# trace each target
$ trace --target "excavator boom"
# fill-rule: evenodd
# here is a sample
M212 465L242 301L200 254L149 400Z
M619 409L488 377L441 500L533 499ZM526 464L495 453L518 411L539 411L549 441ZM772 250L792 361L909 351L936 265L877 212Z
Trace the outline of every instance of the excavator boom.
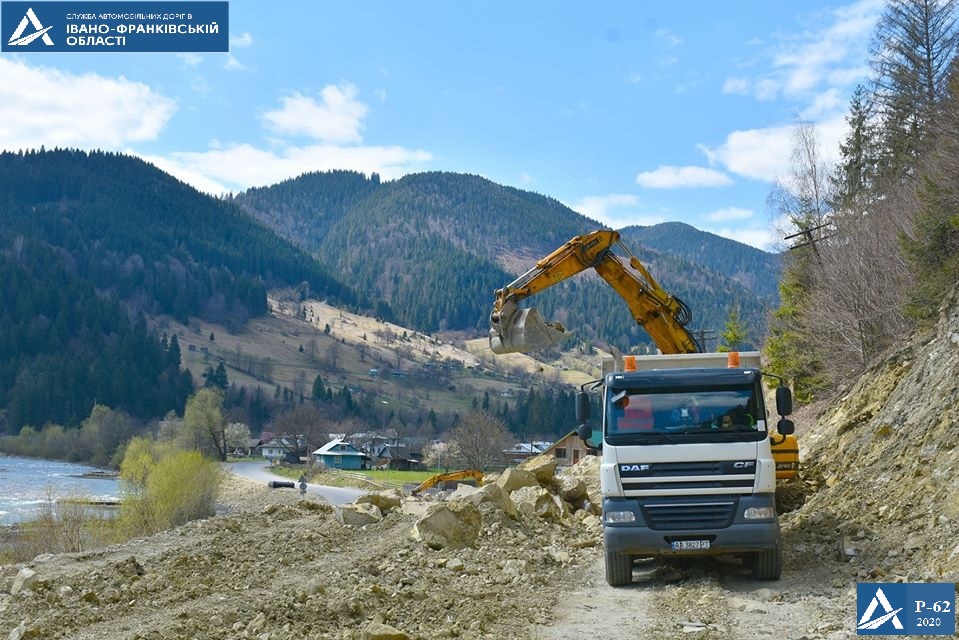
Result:
M639 261L621 244L619 232L611 230L598 230L584 235L575 237L538 262L533 268L502 289L497 290L491 320L489 342L491 350L498 354L533 351L556 344L570 335L561 324L544 320L535 308L520 309L519 304L522 300L592 267L625 300L634 318L649 334L663 353L685 353L700 352L700 347L685 327L692 317L689 309L682 301L663 290ZM618 243L628 258L616 255L610 250Z

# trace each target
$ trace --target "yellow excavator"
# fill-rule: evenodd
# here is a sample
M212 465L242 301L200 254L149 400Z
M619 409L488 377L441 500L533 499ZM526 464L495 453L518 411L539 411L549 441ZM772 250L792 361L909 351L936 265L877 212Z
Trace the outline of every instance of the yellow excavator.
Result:
M601 229L573 238L541 260L531 269L503 288L496 290L494 305L490 317L489 347L495 354L526 353L556 344L570 335L560 323L544 321L535 308L519 308L519 302L592 267L624 300L637 323L648 333L663 354L701 353L703 349L686 327L692 318L691 310L682 300L664 290L655 280L643 264L623 244L617 231ZM771 442L779 480L796 477L798 467L798 445L795 435L773 434ZM617 245L626 256L614 254L612 248Z
M633 256L621 241L618 231L602 229L573 238L541 260L530 270L502 289L496 290L489 337L490 349L497 354L534 351L557 343L569 335L560 323L542 321L536 309L519 309L518 302L592 267L626 302L634 318L646 331L664 354L701 352L699 345L686 328L693 315L684 302L662 289L639 260ZM610 249L617 244L626 254L626 258L614 254ZM634 271L627 269L627 263Z
M416 495L437 485L444 482L450 482L464 480L470 480L475 481L477 485L481 484L485 474L481 471L477 470L462 470L453 472L441 473L432 476L411 491L411 495Z

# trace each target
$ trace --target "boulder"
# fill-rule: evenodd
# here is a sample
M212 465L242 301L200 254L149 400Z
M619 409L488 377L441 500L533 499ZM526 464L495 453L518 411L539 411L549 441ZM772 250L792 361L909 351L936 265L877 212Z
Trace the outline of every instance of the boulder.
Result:
M10 590L11 595L16 595L24 590L29 590L33 584L37 583L38 577L37 572L27 567L23 567L19 571L14 579L12 586Z
M368 503L355 503L351 504L339 505L335 508L335 516L338 522L344 525L353 526L361 526L375 523L381 521L383 516L381 510L376 505Z
M470 502L460 501L454 501L432 505L425 516L416 522L412 531L414 539L424 542L432 549L459 548L470 546L478 537L482 527L482 516L478 507Z
M505 489L497 484L490 484L479 488L462 485L455 492L449 496L449 501L462 501L471 503L478 507L483 504L491 504L514 520L518 518L518 512L515 504Z
M510 494L519 489L524 487L539 486L539 483L535 475L529 471L516 468L508 468L497 479L496 484L503 488Z
M560 476L556 480L555 487L560 497L568 503L577 507L581 506L584 501L588 499L587 486L585 480L581 477L570 474Z
M411 640L409 635L389 625L378 622L372 622L363 630L362 637L363 640Z
M387 490L379 492L365 494L355 499L354 504L371 504L377 506L381 512L383 516L393 510L400 507L402 500L402 494L396 490Z
M600 488L600 457L590 455L584 457L575 465L564 470L559 477L559 483L567 482L567 478L579 479L584 483L586 492L586 499L589 503L588 510L595 515L601 513L602 498ZM577 503L577 507L582 506Z
M555 522L561 522L568 514L564 503L545 489L538 486L524 487L512 493L511 497L520 513L528 517L538 517Z
M557 459L551 455L539 455L525 461L519 465L520 469L528 471L534 475L541 486L548 486L553 479L557 465Z

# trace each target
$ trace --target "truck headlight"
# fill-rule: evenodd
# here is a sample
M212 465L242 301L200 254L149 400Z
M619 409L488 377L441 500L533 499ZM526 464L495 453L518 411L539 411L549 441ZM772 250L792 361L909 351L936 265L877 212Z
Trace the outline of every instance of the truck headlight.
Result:
M622 523L635 522L636 518L634 513L630 511L610 511L605 514L605 520L609 523Z
M748 520L769 519L773 519L775 516L775 509L772 507L750 507L744 510L744 518Z

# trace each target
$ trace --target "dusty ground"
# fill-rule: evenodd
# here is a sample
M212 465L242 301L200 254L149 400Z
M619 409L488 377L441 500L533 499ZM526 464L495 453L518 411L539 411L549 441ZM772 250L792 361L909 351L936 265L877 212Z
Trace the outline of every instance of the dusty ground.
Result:
M568 500L558 515L528 509L512 516L490 502L480 507L475 540L464 546L435 549L413 538L410 531L431 504L408 499L380 520L361 526L342 525L331 506L298 496L231 479L218 516L149 538L90 553L41 557L23 565L0 566L0 638L99 640L311 639L432 640L440 638L546 640L653 638L831 640L855 637L856 582L959 582L959 328L959 292L933 335L891 354L816 415L801 416L800 436L807 500L803 506L782 516L786 567L780 582L753 582L740 561L725 558L638 563L631 587L613 589L604 584L599 520L581 500ZM591 479L590 504L597 504L595 458L580 462L581 479ZM556 480L539 483L555 490Z
M739 561L731 558L640 562L632 586L613 590L604 581L598 518L580 510L557 522L530 514L513 519L491 505L482 505L483 526L477 543L465 548L434 550L410 537L412 526L430 503L410 500L377 523L354 528L338 523L331 506L311 497L302 502L297 492L266 489L262 484L231 477L224 492L218 516L149 538L91 553L41 557L28 564L0 567L0 637L90 640L230 639L289 640L304 638L482 638L546 640L653 638L845 638L854 635L855 581L865 567L859 559L841 563L835 551L838 532L850 528L826 513L801 511L785 517L786 573L779 583L755 582ZM18 591L17 576L25 566L37 573ZM376 635L376 629L395 629L405 635Z

